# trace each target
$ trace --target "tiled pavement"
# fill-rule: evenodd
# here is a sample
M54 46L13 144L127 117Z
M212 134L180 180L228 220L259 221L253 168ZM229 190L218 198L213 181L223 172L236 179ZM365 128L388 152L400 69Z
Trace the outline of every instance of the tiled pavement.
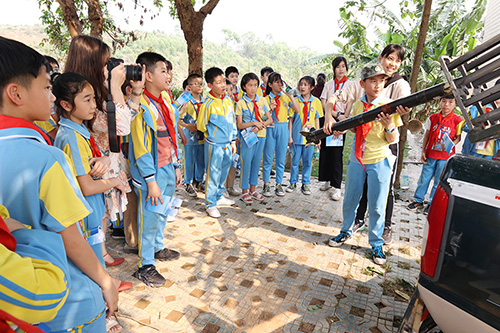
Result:
M218 219L209 218L204 211L202 194L197 198L190 198L180 189L176 194L185 201L175 222L167 224L164 241L167 247L181 251L181 258L173 262L157 262L157 268L168 281L162 288L150 288L131 276L138 262L138 255L123 253L123 243L109 240L109 251L127 258L124 264L108 269L112 275L134 283L133 289L120 293L118 320L127 332L395 332L407 305L406 295L412 295L410 290L396 296L390 287L396 285L414 284L418 275L420 250L425 216L405 210L405 202L397 201L394 214L394 242L386 248L389 264L383 267L375 265L367 254L370 250L366 230L356 235L340 248L333 248L326 245L329 236L338 233L341 227L342 202L331 201L325 192L320 192L318 181L312 180L313 195L305 196L298 191L281 198L277 197L266 198L263 202L246 206L241 200L235 206L221 208L222 217ZM369 271L372 266L377 272Z

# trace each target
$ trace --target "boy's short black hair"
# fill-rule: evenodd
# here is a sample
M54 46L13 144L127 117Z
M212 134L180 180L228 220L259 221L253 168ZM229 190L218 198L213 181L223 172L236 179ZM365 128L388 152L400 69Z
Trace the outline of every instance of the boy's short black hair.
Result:
M334 58L332 62L332 70L335 71L335 68L339 66L343 61L346 67L346 71L347 73L349 69L346 58L341 56L337 56L339 57Z
M158 61L160 61L166 63L167 60L160 54L153 52L143 52L137 57L136 62L136 63L147 66L146 67L146 71L153 73L155 69Z
M245 93L247 92L245 88L246 84L251 80L256 80L257 82L257 87L260 83L259 78L255 73L247 73L242 77L241 81L240 86L241 84L241 88Z
M165 63L168 71L172 71L173 70L173 66L171 61L167 60L165 60Z
M194 74L190 74L187 78L188 84L192 84L193 80L197 78L199 78L203 80L203 77L200 75L196 73L192 73Z
M230 66L226 68L225 72L225 76L227 77L232 73L237 73L239 76L239 72L238 69L234 66Z
M220 68L216 67L212 67L205 71L205 81L210 84L213 84L215 77L222 75L224 75L224 73Z
M316 83L314 78L311 76L306 76L302 77L299 81L299 85L301 81L305 81L306 82L311 86L309 87L314 87Z
M33 79L37 78L43 66L45 68L47 73L49 73L51 68L46 58L35 50L20 42L2 37L0 37L0 106L4 105L2 98L4 88L11 82L16 82L27 88L29 88Z
M53 63L57 65L58 68L60 68L60 66L58 62L54 57L47 55L43 56L46 58L49 63L49 64L53 64ZM51 69L54 70L54 68ZM51 66L52 68L52 65Z
M404 49L401 45L397 44L388 44L383 50L380 55L382 58L386 57L392 53L396 53L400 61L403 61L404 59L405 53Z
M263 76L267 73L271 73L274 72L273 68L272 68L268 66L265 67L260 70L261 76Z
M183 91L184 90L187 88L188 84L188 79L185 79L182 84Z
M455 100L455 97L453 93L449 93L451 94L447 94L441 97L441 98L446 99L451 99Z

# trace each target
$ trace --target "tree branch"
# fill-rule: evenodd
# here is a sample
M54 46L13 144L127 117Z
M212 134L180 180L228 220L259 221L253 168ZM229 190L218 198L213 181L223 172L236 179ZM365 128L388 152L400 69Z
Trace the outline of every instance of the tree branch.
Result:
M88 15L90 23L91 30L90 31L90 35L97 38L102 39L102 36L104 20L99 2L99 0L84 0L88 7Z
M70 0L57 0L60 6L63 13L63 17L70 34L72 38L73 38L81 34L82 32L83 25L79 18L74 2Z
M217 5L219 1L220 0L210 0L209 2L202 7L200 8L199 12L205 16L206 16L212 13L214 9Z

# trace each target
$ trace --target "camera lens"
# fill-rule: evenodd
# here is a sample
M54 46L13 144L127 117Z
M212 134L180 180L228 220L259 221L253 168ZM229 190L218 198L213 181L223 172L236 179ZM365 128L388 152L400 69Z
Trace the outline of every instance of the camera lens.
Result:
M142 79L142 69L140 66L126 65L125 64L126 74L126 81L132 80L133 81L141 81Z

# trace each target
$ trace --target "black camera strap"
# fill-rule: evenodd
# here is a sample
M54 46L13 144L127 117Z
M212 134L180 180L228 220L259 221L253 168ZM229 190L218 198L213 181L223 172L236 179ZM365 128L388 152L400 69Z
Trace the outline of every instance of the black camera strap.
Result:
M108 125L108 129L109 143L110 151L116 153L120 152L120 148L118 140L116 129L116 118L115 105L113 101L111 93L109 92L106 106ZM110 87L110 83L108 86Z

